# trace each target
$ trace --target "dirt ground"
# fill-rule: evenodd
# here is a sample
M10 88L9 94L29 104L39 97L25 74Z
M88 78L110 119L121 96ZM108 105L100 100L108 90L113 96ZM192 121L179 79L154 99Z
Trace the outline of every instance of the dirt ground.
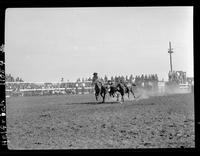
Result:
M6 104L7 120L7 126L8 148L11 149L91 149L136 148L186 148L195 147L194 126L194 95L189 93L190 94L178 94L162 96L150 97L138 100L126 101L122 104L116 102L96 103L94 95L74 95L26 97L12 97L8 99Z

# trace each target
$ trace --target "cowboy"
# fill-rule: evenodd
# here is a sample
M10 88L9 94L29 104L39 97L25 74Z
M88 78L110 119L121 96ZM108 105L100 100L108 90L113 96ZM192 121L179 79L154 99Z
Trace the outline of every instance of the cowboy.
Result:
M98 97L100 94L103 99L103 104L105 102L106 88L107 87L103 84L102 79L101 81L98 77L98 74L97 73L93 73L92 84L94 87L96 100L98 101Z
M98 73L94 72L96 73L93 73L92 82L93 86L94 84L98 79Z
M97 82L102 83L100 84L104 84L104 82L98 77L98 73L94 72L96 73L93 73L92 84L93 85Z

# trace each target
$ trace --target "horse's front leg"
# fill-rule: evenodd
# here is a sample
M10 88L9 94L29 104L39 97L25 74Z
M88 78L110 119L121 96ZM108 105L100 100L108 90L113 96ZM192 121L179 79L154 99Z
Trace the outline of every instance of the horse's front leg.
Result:
M112 95L113 99L115 97L116 93L117 92L113 92Z
M110 91L108 92L110 97L113 96L113 93Z

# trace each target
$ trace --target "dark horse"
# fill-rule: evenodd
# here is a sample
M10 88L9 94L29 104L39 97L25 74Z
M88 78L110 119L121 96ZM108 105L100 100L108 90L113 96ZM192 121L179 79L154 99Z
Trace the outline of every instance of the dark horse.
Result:
M105 97L107 92L107 87L105 85L104 86L102 82L98 81L97 80L94 84L95 86L94 90L95 88L95 95L97 102L98 100L99 95L101 95L101 96L103 99L102 103L106 102L105 101Z
M111 98L111 96L114 97L115 97L115 93L119 90L116 89L118 88L112 84L113 85L109 85L108 87L108 91Z
M134 90L134 86L137 86L135 84L131 84L131 86L129 86L125 85L126 91L125 89L125 93L129 94L128 95L128 99L131 92L134 97L135 98Z
M124 83L119 83L115 86L110 86L109 92L110 96L113 96L114 97L116 92L119 92L121 95L122 100L124 103L124 95L127 94L128 94L128 99L130 94L130 91L133 95L135 99L135 95L133 91L133 87L137 85L133 84L130 85L132 86L128 86ZM118 101L118 96L120 95L117 95L117 99Z

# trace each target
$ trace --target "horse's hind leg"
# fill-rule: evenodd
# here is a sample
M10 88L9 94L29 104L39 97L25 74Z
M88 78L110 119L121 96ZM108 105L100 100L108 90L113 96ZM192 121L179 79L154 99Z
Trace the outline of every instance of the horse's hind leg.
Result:
M133 93L133 95L135 99L135 95L133 91L131 90L132 95Z
M134 98L136 98L134 92L133 93Z
M105 101L105 93L101 93L101 96L103 99L102 103L106 102Z
M98 100L98 94L95 94L96 100L97 102Z
M117 92L117 101L119 101L119 94Z
M124 102L124 96L122 96L122 102Z
M101 103L105 103L105 94L101 97L103 98L103 102Z

